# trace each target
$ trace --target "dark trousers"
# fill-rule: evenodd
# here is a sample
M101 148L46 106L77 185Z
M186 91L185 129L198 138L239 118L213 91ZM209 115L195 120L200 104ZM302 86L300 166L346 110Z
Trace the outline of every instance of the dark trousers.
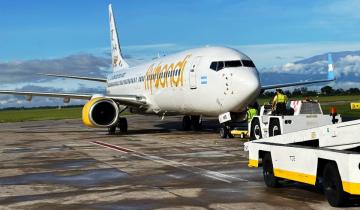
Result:
M286 103L277 103L276 106L275 115L285 115L286 113Z

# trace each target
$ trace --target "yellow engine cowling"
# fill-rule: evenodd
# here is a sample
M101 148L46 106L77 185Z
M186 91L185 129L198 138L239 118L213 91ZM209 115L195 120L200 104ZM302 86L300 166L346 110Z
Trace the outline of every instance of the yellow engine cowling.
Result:
M101 97L97 97L99 98L94 98L87 102L84 106L82 110L82 118L83 124L89 127L110 127L114 125L118 122L119 108L117 104L112 99Z

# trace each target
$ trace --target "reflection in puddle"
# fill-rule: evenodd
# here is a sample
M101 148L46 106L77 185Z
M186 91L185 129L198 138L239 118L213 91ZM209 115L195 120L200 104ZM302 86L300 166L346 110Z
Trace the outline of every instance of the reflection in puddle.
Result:
M5 149L4 148L3 153L9 153L7 154L15 153L19 153L30 152L34 151L30 148L26 148L20 147L18 148L13 148Z
M45 166L46 168L61 169L70 169L81 168L86 167L97 162L96 161L95 159L90 159L90 158L88 159L75 159L63 161L59 161L51 163L50 164Z

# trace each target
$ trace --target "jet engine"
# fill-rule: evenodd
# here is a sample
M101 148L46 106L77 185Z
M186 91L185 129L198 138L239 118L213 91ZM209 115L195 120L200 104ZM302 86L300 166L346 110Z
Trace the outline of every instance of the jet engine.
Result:
M102 97L98 97L92 99L85 104L82 110L82 119L84 124L89 127L111 127L117 123L118 122L119 108L115 101L114 100Z

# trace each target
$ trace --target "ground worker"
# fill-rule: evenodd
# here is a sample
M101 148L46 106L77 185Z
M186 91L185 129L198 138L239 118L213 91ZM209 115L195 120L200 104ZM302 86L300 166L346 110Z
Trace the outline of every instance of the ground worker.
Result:
M250 124L253 118L253 117L257 115L257 108L253 105L249 105L247 111L247 119L249 124Z
M272 110L273 110L275 115L284 115L286 112L286 104L288 100L287 96L286 96L282 90L283 89L276 89L276 94L273 99L272 104Z

